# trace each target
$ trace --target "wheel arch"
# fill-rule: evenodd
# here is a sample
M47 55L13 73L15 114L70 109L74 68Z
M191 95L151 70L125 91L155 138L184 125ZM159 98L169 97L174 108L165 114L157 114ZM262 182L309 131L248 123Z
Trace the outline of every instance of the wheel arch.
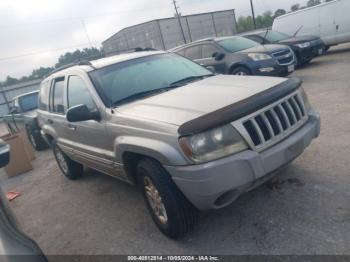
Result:
M252 70L245 64L240 62L238 63L237 63L230 65L229 69L229 73L230 75L233 71L234 70L237 68L242 67L246 69L252 74Z

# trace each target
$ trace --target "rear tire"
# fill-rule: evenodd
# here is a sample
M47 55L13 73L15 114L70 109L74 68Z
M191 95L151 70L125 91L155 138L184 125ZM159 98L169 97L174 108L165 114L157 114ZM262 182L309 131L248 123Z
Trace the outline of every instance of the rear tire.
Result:
M178 189L167 172L163 168L159 163L153 160L145 158L138 163L137 168L138 181L140 186L148 209L153 220L162 233L171 238L175 239L183 236L190 232L197 223L198 221L198 212L193 206Z
M26 130L29 141L33 147L36 151L40 151L48 148L49 147L45 140L42 138L40 134L37 134L35 133L31 130L27 128L27 130Z
M240 67L237 67L233 69L232 68L231 74L234 75L240 75L242 76L247 75L251 75L251 72L249 71L250 70L242 66L238 66Z
M74 180L82 176L84 173L83 165L79 164L79 163L72 160L60 149L55 140L52 143L52 147L55 158L58 165L63 174L70 180Z

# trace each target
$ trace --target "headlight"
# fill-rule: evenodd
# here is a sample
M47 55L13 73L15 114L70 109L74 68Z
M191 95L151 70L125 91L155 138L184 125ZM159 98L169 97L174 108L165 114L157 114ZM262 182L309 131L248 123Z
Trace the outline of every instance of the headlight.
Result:
M182 149L186 156L195 162L198 163L208 162L217 159L242 151L248 148L247 144L246 144L238 133L232 125L229 124L224 126L217 128L198 134L191 136L184 137L180 138L179 142Z
M311 107L311 106L308 99L307 95L303 87L300 87L300 90L303 101L307 112L306 113L310 111Z
M249 53L248 55L252 60L257 61L268 60L273 58L269 55L261 53Z
M301 48L306 48L310 46L310 42L304 42L306 43L296 44L294 45L298 47Z

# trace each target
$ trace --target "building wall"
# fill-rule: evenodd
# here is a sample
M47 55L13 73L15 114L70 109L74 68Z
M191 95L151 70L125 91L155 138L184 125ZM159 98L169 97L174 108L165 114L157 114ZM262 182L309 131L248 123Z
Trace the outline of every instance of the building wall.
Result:
M132 50L138 47L145 48L153 48L161 50L165 50L184 44L184 38L177 18L168 18L166 19L156 20L126 28L122 30L103 42L103 48L106 55L112 55ZM193 41L209 37L218 36L229 36L237 33L236 22L234 10L223 11L186 16L182 16L180 20L184 31L185 38L187 43Z
M9 109L13 98L19 95L34 91L39 90L40 86L40 84L42 80L33 80L35 81L30 81L23 83L12 85L10 86L0 87L0 117L1 117L8 114L9 113Z

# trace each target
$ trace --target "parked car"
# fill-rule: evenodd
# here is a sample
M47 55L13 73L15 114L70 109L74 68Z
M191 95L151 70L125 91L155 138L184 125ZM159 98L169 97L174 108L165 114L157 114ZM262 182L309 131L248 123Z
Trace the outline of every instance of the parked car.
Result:
M34 91L17 96L12 99L12 105L10 110L10 114L4 116L4 121L7 125L8 129L11 133L26 132L30 142L36 150L42 150L48 148L48 144L43 139L40 133L40 129L38 125L37 119L37 115L36 110L38 106L38 95L39 91Z
M297 61L297 65L301 65L309 63L312 59L316 57L325 53L326 46L320 38L316 36L297 36L298 31L292 36L276 31L265 29L267 30L262 30L250 32L241 35L249 39L261 44L280 44L287 45L294 51Z
M331 45L336 45L341 43L350 42L350 20L348 15L348 11L350 8L350 0L336 0L327 2L308 8L303 9L295 12L292 12L276 18L273 23L272 29L287 34L291 35L298 29L300 35L313 35L321 37L328 49Z
M27 235L23 233L18 224L8 204L8 202L0 187L0 252L1 260L12 262L26 261L31 262L46 262L47 260L43 254L39 246L31 239ZM7 143L0 139L0 168L4 167L9 163L10 157L10 148Z
M234 37L228 37L212 38L198 41L172 49L171 51L188 58L206 67L213 67L217 73L239 75L252 75L275 76L286 76L295 70L295 60L293 52L289 47L281 45L261 45L251 40L241 37L236 36Z
M169 237L176 238L190 231L198 221L197 210L217 209L229 205L239 196L273 177L279 169L298 157L319 133L320 127L319 116L310 105L299 79L291 78L215 75L203 67L179 55L160 51L125 54L93 61L88 65L78 65L54 73L42 82L39 102L38 117L43 136L51 143L56 160L63 174L70 179L76 179L83 174L83 165L128 182L140 186L150 213L157 227Z

